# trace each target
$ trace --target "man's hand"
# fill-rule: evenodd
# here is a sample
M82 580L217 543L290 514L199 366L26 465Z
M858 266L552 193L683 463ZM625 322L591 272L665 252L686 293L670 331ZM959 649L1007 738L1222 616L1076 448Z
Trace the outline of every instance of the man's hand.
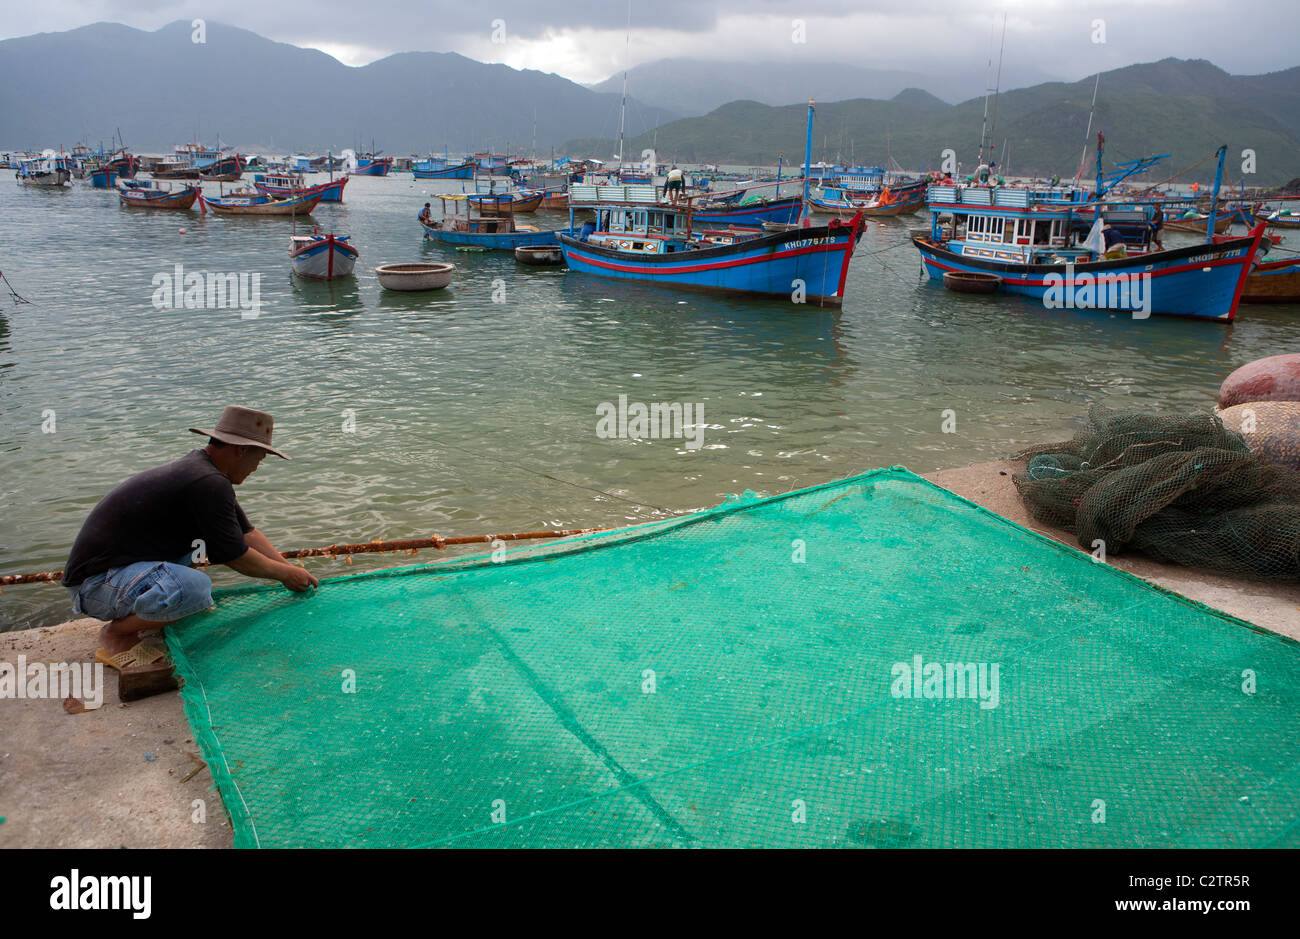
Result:
M282 584L287 588L295 592L305 592L311 587L317 587L319 583L318 578L305 569L287 563L284 575L279 578Z

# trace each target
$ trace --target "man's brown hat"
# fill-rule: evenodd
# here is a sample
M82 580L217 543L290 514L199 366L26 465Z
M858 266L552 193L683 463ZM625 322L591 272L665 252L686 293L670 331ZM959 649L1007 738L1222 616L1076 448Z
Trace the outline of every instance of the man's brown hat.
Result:
M273 426L273 417L270 413L239 406L226 406L215 428L211 430L196 428L188 428L191 432L209 437L228 444L254 446L259 447L288 461L288 456L271 445Z

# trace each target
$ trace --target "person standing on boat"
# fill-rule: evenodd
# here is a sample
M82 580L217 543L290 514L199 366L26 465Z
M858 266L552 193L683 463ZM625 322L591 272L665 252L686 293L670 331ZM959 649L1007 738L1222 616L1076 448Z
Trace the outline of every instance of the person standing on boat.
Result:
M684 179L682 171L675 165L670 168L666 178L665 192L671 194L672 202L676 203L681 195L684 191Z
M212 607L211 582L206 574L188 566L192 563L223 564L249 577L277 580L292 591L303 592L318 585L317 577L280 556L266 536L251 524L235 497L234 487L244 482L268 453L290 459L271 445L274 418L267 412L229 405L213 430L190 428L191 432L209 437L207 445L173 461L139 473L117 486L94 507L77 535L62 580L71 597L74 612L107 621L101 629L95 659L114 668L154 665L165 660L164 652L139 640L141 631L160 628Z
M1163 246L1160 235L1163 228L1164 218L1162 207L1157 203L1153 208L1153 213L1151 223L1151 240L1155 245L1157 249L1163 251Z

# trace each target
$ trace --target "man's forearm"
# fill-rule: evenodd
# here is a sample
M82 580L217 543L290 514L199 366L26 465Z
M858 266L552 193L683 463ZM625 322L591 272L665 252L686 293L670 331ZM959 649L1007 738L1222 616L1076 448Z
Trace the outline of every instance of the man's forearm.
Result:
M286 559L274 548L268 538L259 530L255 528L243 534L245 541L252 549L273 560L283 563L288 563Z
M243 555L226 563L230 567L238 572L247 576L282 581L288 572L295 570L287 561L272 558L261 552L251 547Z

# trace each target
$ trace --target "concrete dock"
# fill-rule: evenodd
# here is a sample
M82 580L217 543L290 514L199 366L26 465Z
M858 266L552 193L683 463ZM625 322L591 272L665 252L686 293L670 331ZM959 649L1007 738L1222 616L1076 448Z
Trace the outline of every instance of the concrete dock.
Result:
M117 701L116 679L107 675L102 708L73 715L58 700L0 700L0 842L0 847L113 848L231 847L232 832L208 771L198 763L199 754L176 692L126 704ZM1157 585L1277 633L1300 640L1300 584L1262 584L1121 555L1107 562ZM1024 464L1001 461L932 473L927 479L1019 524L1078 548L1069 532L1047 529L1028 516L1010 479ZM13 662L22 654L30 662L91 662L97 643L98 622L84 618L56 626L0 634L0 661Z

